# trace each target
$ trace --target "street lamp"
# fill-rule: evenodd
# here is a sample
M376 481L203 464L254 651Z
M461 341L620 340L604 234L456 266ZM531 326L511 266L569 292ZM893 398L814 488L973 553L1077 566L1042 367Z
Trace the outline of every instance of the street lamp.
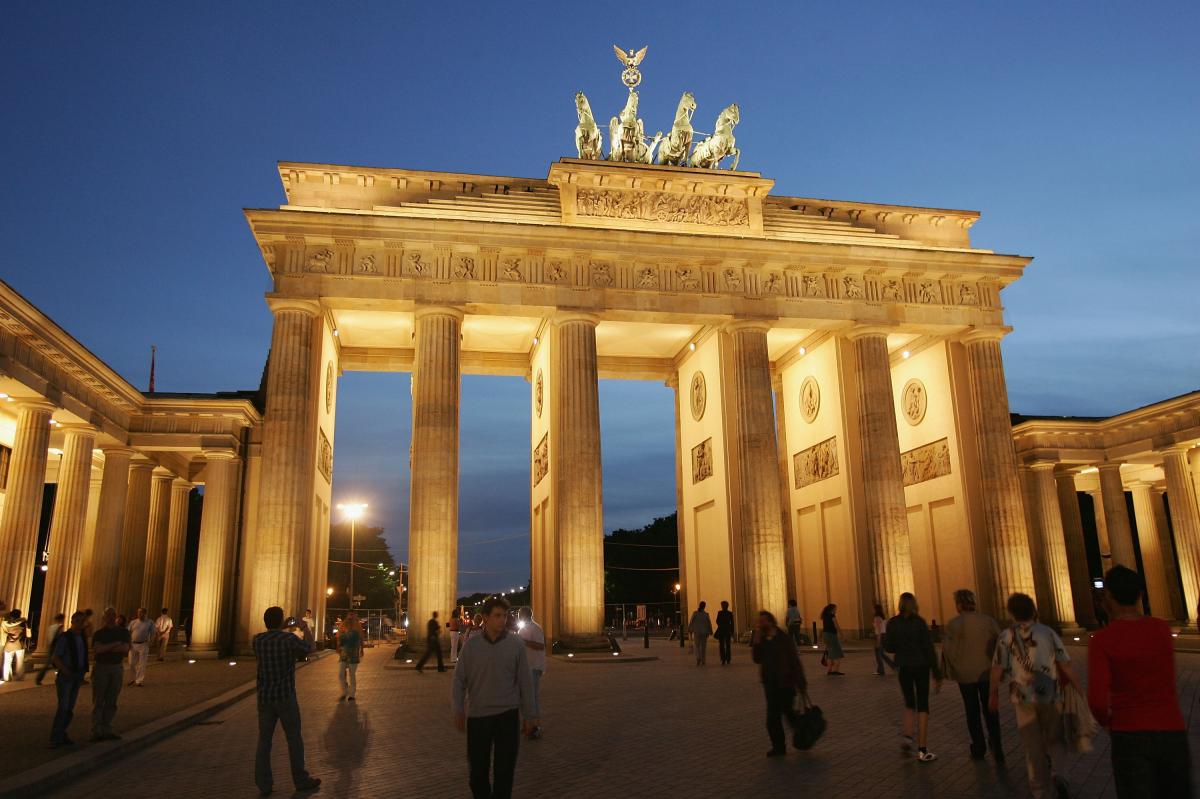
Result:
M681 584L677 582L674 587L677 598L677 611L679 635L679 647L684 649L684 631L682 623L682 607Z
M367 503L338 503L337 508L345 511L346 517L351 521L350 550L350 557L349 598L349 609L352 610L354 606L354 583L355 559L354 552L356 521L364 515L364 511L368 507Z

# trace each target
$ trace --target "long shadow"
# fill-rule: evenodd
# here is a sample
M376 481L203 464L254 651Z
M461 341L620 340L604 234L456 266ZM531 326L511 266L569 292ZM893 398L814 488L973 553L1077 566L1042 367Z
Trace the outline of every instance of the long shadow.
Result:
M365 759L370 735L369 713L360 710L357 702L344 701L337 704L324 735L325 754L336 775L334 785L336 795L347 796L353 795L353 783L356 772L360 770Z

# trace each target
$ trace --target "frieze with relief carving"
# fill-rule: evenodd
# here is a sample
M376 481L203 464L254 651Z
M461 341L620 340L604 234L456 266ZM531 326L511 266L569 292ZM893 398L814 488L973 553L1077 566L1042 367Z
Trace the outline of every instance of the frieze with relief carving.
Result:
M925 386L919 379L913 378L906 382L901 393L901 403L903 416L909 424L915 426L921 423L926 413L928 400Z
M862 299L865 295L864 286L861 278L854 275L844 275L841 280L843 296L848 299Z
M735 198L694 195L687 196L661 192L639 192L580 188L576 195L576 214L580 216L728 227L748 227L750 223L747 202Z
M600 262L593 262L590 264L591 274L591 281L593 285L600 287L607 287L612 285L614 281L611 264Z
M959 297L958 295L959 303L963 305L977 305L979 302L977 291L974 287L968 284L962 284L958 286Z
M830 478L839 474L839 466L836 437L832 437L795 454L793 458L795 488L799 489Z
M906 487L951 474L950 456L947 438L939 440L903 453L901 455L903 482Z
M460 256L455 260L454 275L461 279L476 279L475 266L475 258L468 256Z
M552 282L562 282L566 277L566 270L563 261L551 261L547 266L545 274L547 279Z
M800 405L802 417L806 423L813 423L818 415L820 407L820 394L819 385L814 377L810 375L803 379L800 390Z
M692 479L693 485L713 476L713 464L712 439L709 438L692 448Z
M822 297L826 296L826 292L823 277L820 275L813 275L804 275L802 279L802 289L804 297Z
M699 288L700 284L699 273L697 269L690 267L680 267L675 270L676 277L681 288L685 290L695 290Z
M702 419L706 408L707 395L705 378L702 372L698 371L693 374L690 386L690 407L693 418L697 422Z
M332 483L333 465L333 452L331 444L329 440L323 431L319 429L318 456L318 469L327 482Z
M533 482L534 486L538 485L548 472L549 465L548 458L548 434L545 434L536 447L533 454Z
M359 259L356 271L360 274L375 274L377 271L376 264L377 260L375 254L368 254Z
M410 274L418 276L425 274L428 265L423 262L421 253L409 253L406 259L407 270Z
M330 272L333 265L333 261L334 253L328 249L322 249L312 254L309 258L307 268L309 272L326 273Z
M517 258L507 258L502 263L502 273L505 280L520 282L523 281L523 275L521 269L521 260Z
M637 285L638 288L658 288L658 279L656 270L652 267L647 266L638 270Z
M893 279L882 281L879 291L881 299L885 301L901 301L903 298L903 286L900 280Z

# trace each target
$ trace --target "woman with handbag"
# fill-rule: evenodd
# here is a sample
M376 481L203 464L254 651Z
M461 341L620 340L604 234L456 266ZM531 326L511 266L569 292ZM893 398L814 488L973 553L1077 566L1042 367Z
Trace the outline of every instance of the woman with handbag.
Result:
M840 639L840 627L836 618L837 604L829 604L821 611L822 627L822 639L825 646L825 652L822 659L822 665L826 667L826 676L844 676L844 673L839 670L839 666L844 654Z
M777 757L786 754L786 741L781 718L787 718L790 726L796 731L799 720L794 708L795 696L798 691L806 695L807 683L796 649L789 636L779 629L776 619L769 611L760 611L757 625L752 638L752 660L760 666L760 678L763 685L766 702L766 724L772 747L767 753L767 757Z

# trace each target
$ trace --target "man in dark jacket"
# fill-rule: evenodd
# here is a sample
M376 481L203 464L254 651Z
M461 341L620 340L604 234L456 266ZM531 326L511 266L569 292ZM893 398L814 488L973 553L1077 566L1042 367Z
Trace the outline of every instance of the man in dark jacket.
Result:
M720 663L724 665L731 663L731 645L734 635L734 615L729 609L729 601L721 601L721 608L716 617L716 629L715 636L719 643Z
M781 717L785 717L794 729L798 721L794 706L796 691L807 691L806 678L795 647L790 638L779 628L775 617L769 611L760 611L752 643L752 654L754 662L760 664L760 674L766 699L767 711L766 725L773 746L767 753L768 757L783 756L786 752L785 737Z
M438 672L445 672L443 657L440 645L440 635L441 625L438 619L438 611L433 611L430 619L427 623L426 649L416 665L416 670L420 673L431 656L436 656Z
M71 722L78 694L89 666L87 641L84 633L87 617L83 611L77 611L72 616L70 628L58 634L51 652L50 662L57 671L56 686L58 704L51 731L51 747L58 747L75 743L67 736L67 730Z

